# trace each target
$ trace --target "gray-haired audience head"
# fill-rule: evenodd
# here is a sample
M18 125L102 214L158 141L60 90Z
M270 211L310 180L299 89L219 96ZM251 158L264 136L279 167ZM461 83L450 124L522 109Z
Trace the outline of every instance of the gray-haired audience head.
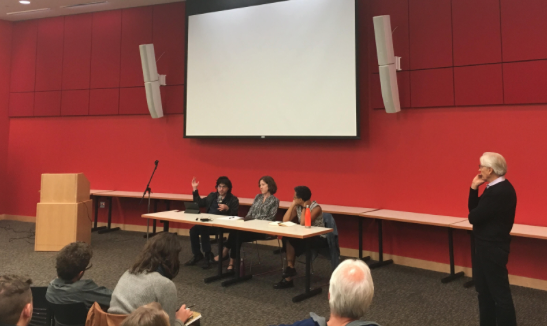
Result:
M338 266L333 273L330 280L329 297L330 313L340 317L350 318L356 320L364 316L372 302L374 291L374 287L372 278L369 267L363 261L359 260L347 259Z
M4 275L0 277L0 324L8 325L27 326L31 319L33 310L32 297L30 286L32 282L29 278L15 275Z
M494 174L498 176L504 176L507 171L507 165L505 160L503 156L497 153L491 152L486 152L480 157L480 162L481 166L492 168Z
M120 326L169 326L169 317L165 311L162 308L161 304L157 302L153 302L146 305L142 306L138 308L129 315L123 322Z

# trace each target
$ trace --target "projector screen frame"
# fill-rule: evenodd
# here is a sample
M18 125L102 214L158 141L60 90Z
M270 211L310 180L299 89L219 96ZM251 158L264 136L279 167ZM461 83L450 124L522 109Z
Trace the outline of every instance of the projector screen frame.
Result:
M197 135L186 135L187 125L187 104L188 50L189 17L195 15L248 7L252 6L263 5L279 2L291 1L289 0L240 0L227 2L223 0L187 0L185 13L186 17L185 40L185 69L184 92L184 102L183 117L184 123L183 138L206 139L344 139L357 140L361 138L360 121L360 110L361 104L359 91L360 87L360 61L358 41L359 37L359 28L358 1L354 0L355 26L355 65L356 109L356 136L282 136L234 135Z

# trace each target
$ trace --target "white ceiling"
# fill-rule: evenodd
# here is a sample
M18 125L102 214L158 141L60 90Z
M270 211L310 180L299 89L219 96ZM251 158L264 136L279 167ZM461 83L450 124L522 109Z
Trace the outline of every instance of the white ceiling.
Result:
M105 0L30 0L32 4L24 5L19 3L19 0L0 0L0 20L15 21L35 19L39 18L60 16L118 9L125 8L154 5L165 3L179 2L185 0L106 0L107 4L102 4L86 6L75 8L59 8L65 6L103 1ZM32 13L28 13L15 15L8 15L6 13L30 10L41 9L42 8L50 8L50 10Z

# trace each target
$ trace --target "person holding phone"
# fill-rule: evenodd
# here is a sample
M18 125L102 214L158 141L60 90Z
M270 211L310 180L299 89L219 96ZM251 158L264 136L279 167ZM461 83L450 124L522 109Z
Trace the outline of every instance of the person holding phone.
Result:
M246 221L253 219L273 221L275 219L279 205L279 199L274 196L277 190L277 186L274 180L271 176L264 176L259 179L258 185L261 193L255 196L255 198L245 218ZM229 234L229 236L222 253L223 259L228 257L230 253L230 261L227 270L232 270L237 251L240 248L236 248L236 231L232 230ZM239 231L240 233L240 244L244 242L251 242L257 240L264 240L268 235L260 233ZM219 256L215 257L215 261L219 261Z
M239 202L238 198L231 193L232 189L232 184L228 177L222 176L216 180L216 191L210 193L206 198L201 198L198 191L199 181L194 177L192 180L193 196L193 200L197 203L199 207L206 207L207 214L212 214L230 216L238 216ZM214 262L214 256L211 251L210 234L217 232L217 228L201 225L194 225L190 230L190 237L193 256L190 260L185 263L185 267L194 265L205 258L203 268L209 268L211 263ZM200 236L201 238L201 249L200 246Z
M505 159L499 153L486 152L480 157L479 174L474 177L470 189L468 203L469 212L468 219L473 226L473 235L475 243L475 250L473 258L473 278L478 295L480 322L481 326L495 325L502 326L516 326L516 314L509 285L507 265L510 248L510 232L514 223L517 199L515 190L512 185L505 177L507 166ZM487 184L483 193L479 198L479 186Z

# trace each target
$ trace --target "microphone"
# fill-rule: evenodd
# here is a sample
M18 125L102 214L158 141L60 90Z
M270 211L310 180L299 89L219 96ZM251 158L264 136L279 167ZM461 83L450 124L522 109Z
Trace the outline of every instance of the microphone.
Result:
M158 165L159 161L160 160L156 160L155 163L156 167Z

